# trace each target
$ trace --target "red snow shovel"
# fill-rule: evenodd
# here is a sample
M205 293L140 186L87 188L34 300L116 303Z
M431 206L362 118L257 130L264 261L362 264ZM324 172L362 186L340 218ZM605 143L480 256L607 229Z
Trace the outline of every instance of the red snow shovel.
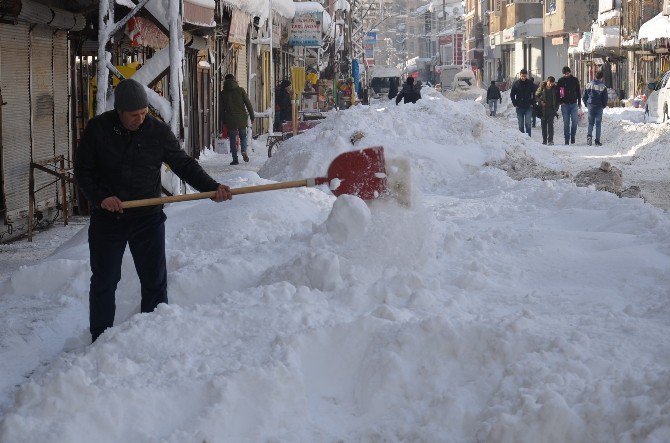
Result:
M331 163L328 169L327 176L293 181L237 188L231 189L233 195L252 193L273 190L329 184L334 195L338 196L344 194L354 195L365 200L376 199L387 192L387 183L383 147L373 147L355 151L346 152L336 157ZM122 209L157 205L168 203L203 199L215 197L216 191L206 192L165 197L136 200L122 202Z

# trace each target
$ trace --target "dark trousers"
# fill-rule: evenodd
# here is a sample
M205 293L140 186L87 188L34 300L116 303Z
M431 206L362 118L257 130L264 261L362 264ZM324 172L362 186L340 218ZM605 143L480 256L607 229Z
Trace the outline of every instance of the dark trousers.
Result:
M542 138L544 142L553 142L554 132L554 119L550 117L545 119L544 116L541 120Z
M90 310L90 329L93 341L106 329L113 326L115 313L115 292L121 277L122 258L127 244L129 245L141 286L141 312L152 312L159 303L167 303L167 276L165 252L165 214L161 212L131 219L117 218L113 215L96 212L92 213L89 229L90 264L92 273L89 296Z

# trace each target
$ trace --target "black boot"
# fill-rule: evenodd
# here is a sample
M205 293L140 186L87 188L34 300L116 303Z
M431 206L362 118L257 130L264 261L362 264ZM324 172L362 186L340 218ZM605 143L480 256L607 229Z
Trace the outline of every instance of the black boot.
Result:
M237 159L235 159L229 164L232 165L239 165L239 163Z

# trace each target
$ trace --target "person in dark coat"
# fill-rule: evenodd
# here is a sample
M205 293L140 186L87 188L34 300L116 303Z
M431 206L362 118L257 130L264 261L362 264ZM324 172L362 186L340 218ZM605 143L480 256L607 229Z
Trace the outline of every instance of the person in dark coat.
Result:
M541 108L540 117L541 115L541 125L543 141L542 144L553 145L554 127L554 118L558 118L557 112L559 108L559 97L557 88L555 84L555 79L553 76L549 76L546 81L541 84L537 91L536 95Z
M490 111L490 116L495 116L497 111L497 106L498 102L502 103L502 98L500 90L497 85L495 81L491 81L491 83L487 90L487 101Z
M603 82L604 75L603 71L598 71L594 80L588 83L584 90L583 101L588 110L588 121L587 144L591 145L593 140L592 135L595 124L596 132L595 145L602 146L600 139L601 133L601 125L604 107L607 107L608 99L608 93L607 88Z
M283 122L292 121L292 104L290 88L291 85L290 81L285 79L279 85L276 90L275 97L275 131L280 132L282 131L282 126Z
M563 77L558 80L557 85L559 92L559 98L561 105L561 111L563 119L564 129L564 137L566 146L570 143L574 144L576 135L578 120L578 108L581 108L581 94L579 81L576 77L572 76L570 68L566 66L562 69Z
M115 90L115 109L101 114L88 122L76 153L74 172L77 183L92 208L88 233L91 272L89 299L90 309L90 330L93 342L106 329L113 326L115 314L115 291L120 280L122 259L128 243L141 285L141 312L152 312L159 303L167 303L167 276L165 250L165 215L160 205L126 209L121 206L123 201L160 197L162 163L166 163L177 176L200 192L216 191L213 201L229 200L232 196L229 188L218 183L207 174L194 159L185 153L168 125L148 114L148 100L144 86L131 78L120 82Z
M389 83L389 88L388 97L390 100L395 98L397 96L398 92L398 78L390 78Z
M226 118L226 123L228 130L231 153L234 160L229 164L234 165L239 165L236 144L237 135L239 134L242 156L245 162L250 161L247 152L247 121L250 117L252 124L255 118L253 108L246 91L239 86L232 74L226 74L224 81L224 89L221 94L222 103Z
M519 75L520 75L519 79L514 82L511 90L510 97L513 104L516 109L519 129L522 133L526 132L530 137L531 133L532 107L535 100L534 95L534 89L533 84L528 77L527 70L522 68Z
M535 100L534 101L532 107L532 127L535 128L536 126L536 119L541 116L540 115L541 110L540 107L539 103ZM533 97L535 98L539 85L535 82L533 77L532 76L528 78L532 82L533 86Z
M410 103L416 103L417 100L421 99L421 94L415 89L414 84L414 77L408 77L400 93L396 97L396 104L397 106L402 99L405 104Z

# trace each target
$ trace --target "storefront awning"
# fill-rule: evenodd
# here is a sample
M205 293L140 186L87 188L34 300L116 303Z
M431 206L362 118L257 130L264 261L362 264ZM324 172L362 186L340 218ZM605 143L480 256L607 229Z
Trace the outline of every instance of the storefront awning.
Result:
M214 0L184 0L184 12L183 16L184 22L193 25L205 27L214 27L216 24L214 20L215 4Z
M654 41L660 39L670 39L670 16L666 16L660 13L658 15L643 24L640 28L638 34L638 38L641 40Z

